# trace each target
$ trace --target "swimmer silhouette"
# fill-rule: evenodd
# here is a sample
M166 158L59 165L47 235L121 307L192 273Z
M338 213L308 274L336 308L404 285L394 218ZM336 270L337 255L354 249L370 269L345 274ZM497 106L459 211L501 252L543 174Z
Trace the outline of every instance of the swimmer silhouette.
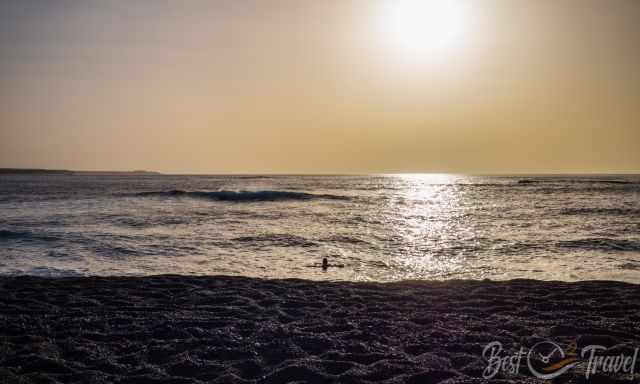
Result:
M323 271L327 271L329 267L338 268L343 268L346 266L342 264L329 264L328 259L326 257L322 259L322 263L320 264L316 264L306 265L306 267L318 268L318 267L322 268Z
M329 264L327 257L323 258L321 268L322 266L323 271L326 271L329 267L340 268L344 268L344 265L342 264Z

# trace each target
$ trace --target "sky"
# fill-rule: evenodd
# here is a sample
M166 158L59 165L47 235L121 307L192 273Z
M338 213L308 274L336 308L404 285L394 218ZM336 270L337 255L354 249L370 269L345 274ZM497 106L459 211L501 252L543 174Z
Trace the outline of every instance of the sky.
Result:
M414 0L76 0L0 0L0 166L84 170L152 170L170 173L374 173L414 172L479 173L606 173L640 172L640 0L425 0L428 12ZM402 1L411 3L403 14L398 8ZM450 1L455 1L456 11L449 11Z

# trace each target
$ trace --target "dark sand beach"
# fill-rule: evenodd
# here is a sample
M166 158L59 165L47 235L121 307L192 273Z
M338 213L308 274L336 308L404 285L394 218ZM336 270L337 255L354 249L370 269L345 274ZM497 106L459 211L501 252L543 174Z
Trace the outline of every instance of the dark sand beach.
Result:
M17 277L0 279L0 375L2 383L201 383L267 383L300 382L392 383L485 382L481 375L487 364L481 356L486 344L498 340L511 352L546 339L566 345L575 340L580 348L589 344L601 344L614 353L631 353L640 343L640 285L611 282L588 282L570 283L517 280L504 282L472 281L378 283L318 282L298 280L265 280L237 277L205 277L159 276L138 278L55 278ZM518 375L500 373L492 379L496 382L543 382L526 371L526 364ZM556 382L584 382L583 368L578 367L558 378ZM592 375L592 382L630 382L630 375Z

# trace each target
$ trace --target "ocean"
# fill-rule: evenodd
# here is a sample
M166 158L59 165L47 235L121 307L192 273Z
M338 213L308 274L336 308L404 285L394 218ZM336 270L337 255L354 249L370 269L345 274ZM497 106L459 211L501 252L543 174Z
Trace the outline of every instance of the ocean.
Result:
M190 274L361 281L392 281L412 279L506 279L519 278L569 281L599 279L640 282L640 176L526 176L496 177L445 175L263 176L78 175L0 175L0 274L52 276ZM318 267L325 256L333 266L325 270Z

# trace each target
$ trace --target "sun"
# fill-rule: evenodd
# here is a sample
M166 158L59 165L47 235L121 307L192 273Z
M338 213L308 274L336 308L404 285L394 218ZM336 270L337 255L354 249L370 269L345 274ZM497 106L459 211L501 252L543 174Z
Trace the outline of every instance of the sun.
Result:
M452 48L459 43L465 32L467 24L466 10L462 2L455 0L388 0L385 4L382 14L382 30L383 38L390 45L404 53L414 56L422 56L444 51Z

